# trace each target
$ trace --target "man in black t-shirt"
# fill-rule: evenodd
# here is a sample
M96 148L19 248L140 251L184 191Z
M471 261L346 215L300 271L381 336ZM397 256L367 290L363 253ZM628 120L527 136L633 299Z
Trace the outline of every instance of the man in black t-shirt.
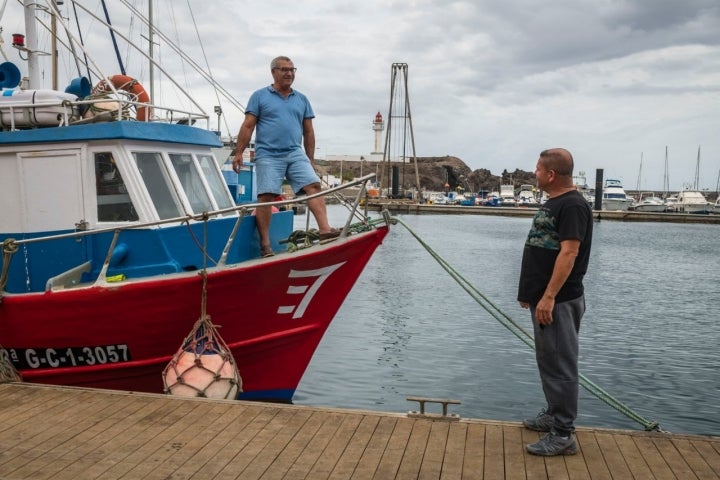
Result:
M573 157L566 149L545 150L540 154L535 173L538 187L546 192L549 198L536 214L524 248L517 299L522 307L530 309L535 335L536 358L547 406L534 418L523 422L527 428L548 433L541 440L526 447L529 453L546 456L575 454L578 450L574 435L574 422L577 415L578 389L578 359L579 347L578 336L581 319L585 310L583 278L587 270L592 238L593 217L589 204L576 189L572 181Z

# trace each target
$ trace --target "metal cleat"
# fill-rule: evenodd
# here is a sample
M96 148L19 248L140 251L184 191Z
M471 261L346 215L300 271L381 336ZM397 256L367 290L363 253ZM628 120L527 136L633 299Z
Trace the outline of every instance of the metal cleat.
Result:
M458 405L462 402L458 400L438 398L418 397L407 397L406 401L414 401L419 403L419 411L408 411L408 417L419 418L424 418L449 421L459 421L460 417L458 414L448 413L448 405L453 404ZM425 403L436 403L442 405L442 414L427 413L425 410Z

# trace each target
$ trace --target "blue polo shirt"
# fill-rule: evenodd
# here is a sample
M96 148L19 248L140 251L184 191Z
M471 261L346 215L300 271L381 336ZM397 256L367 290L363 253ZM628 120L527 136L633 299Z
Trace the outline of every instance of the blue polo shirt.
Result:
M294 89L287 97L283 97L271 85L253 92L249 100L244 113L254 115L257 119L256 129L255 152L256 159L266 156L282 156L298 149L302 148L303 124L304 119L316 117L306 96Z

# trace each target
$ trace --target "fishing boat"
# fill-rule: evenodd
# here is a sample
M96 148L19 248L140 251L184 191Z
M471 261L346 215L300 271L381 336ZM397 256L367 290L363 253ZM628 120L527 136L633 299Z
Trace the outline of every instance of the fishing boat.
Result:
M602 206L602 210L617 211L627 211L632 203L631 199L627 195L620 181L616 179L606 179L604 189L603 187Z
M199 318L211 317L236 361L244 389L237 398L290 402L321 338L372 255L388 232L390 218L364 219L352 208L339 238L323 242L311 231L293 231L293 211L273 212L270 233L275 256L262 259L251 204L237 205L211 149L222 146L217 134L209 129L208 116L155 105L137 80L125 75L103 76L92 88L88 78L73 79L66 90L43 90L34 85L32 71L28 88L20 88L20 68L2 63L0 70L3 94L0 98L0 181L2 261L0 275L0 358L15 367L28 382L162 393L162 371ZM374 174L346 185L364 188ZM26 52L31 55L38 49L28 41Z

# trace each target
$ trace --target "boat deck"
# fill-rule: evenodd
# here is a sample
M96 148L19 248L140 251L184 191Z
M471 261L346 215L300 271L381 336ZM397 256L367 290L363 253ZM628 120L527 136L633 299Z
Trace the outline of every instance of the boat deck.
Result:
M524 444L538 439L538 434L513 423L466 419L452 422L387 413L246 402L181 399L167 396L13 383L0 384L0 479L117 479L219 479L223 478L262 479L417 479L720 479L720 437L711 437L581 428L576 432L581 451L576 456L544 458L525 454Z

